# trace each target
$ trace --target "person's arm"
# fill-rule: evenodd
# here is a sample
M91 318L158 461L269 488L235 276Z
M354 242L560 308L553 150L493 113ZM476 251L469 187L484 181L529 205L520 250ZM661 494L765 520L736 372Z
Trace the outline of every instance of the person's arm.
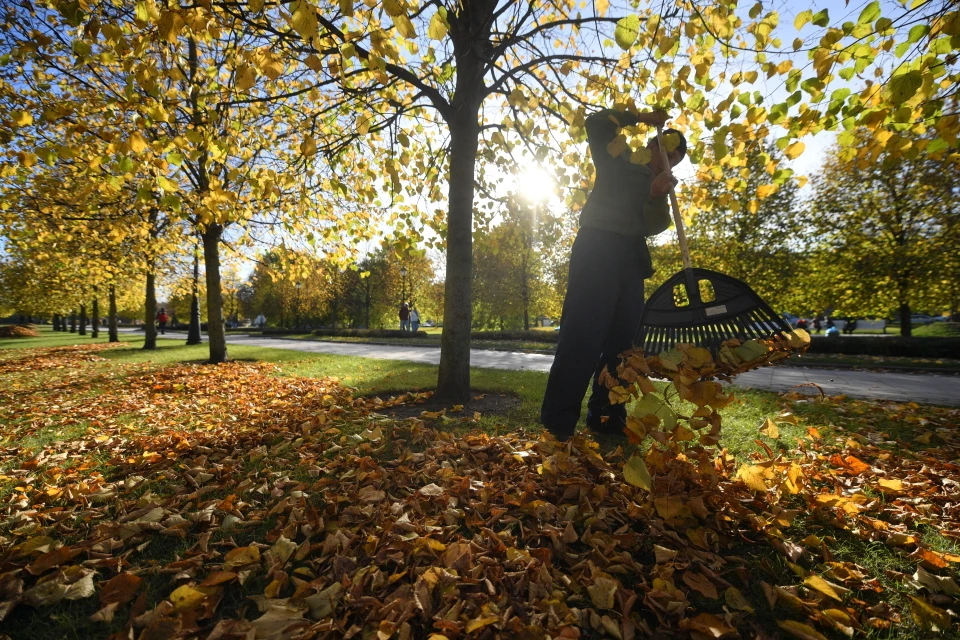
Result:
M653 126L662 126L666 119L666 114L662 111L652 111L638 114L615 109L604 109L586 117L585 126L589 145L595 165L613 157L607 150L607 146L618 134L621 128L643 123Z
M669 228L671 221L670 207L666 196L660 197L651 197L648 198L643 211L644 233L647 237L658 235Z

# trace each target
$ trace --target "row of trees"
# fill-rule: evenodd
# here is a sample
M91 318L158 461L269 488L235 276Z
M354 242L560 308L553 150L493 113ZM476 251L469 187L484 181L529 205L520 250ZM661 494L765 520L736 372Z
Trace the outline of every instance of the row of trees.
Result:
M370 239L391 235L403 255L426 238L438 237L444 249L444 331L437 393L455 401L469 398L469 334L475 308L474 230L501 211L494 197L500 180L522 162L535 161L554 167L571 209L579 208L593 179L589 159L580 152L585 114L598 106L682 108L677 124L688 132L694 162L709 159L720 170L743 168L770 135L790 159L803 151L802 137L831 129L849 133L867 127L861 157L888 155L942 159L955 149L960 126L955 107L960 15L951 1L882 5L872 0L846 8L852 19L832 20L827 11L801 11L790 22L763 4L672 2L537 0L299 0L189 3L49 0L17 3L5 12L0 36L0 140L6 156L0 168L3 236L14 254L26 252L35 240L52 248L51 264L80 260L94 266L95 276L78 271L86 289L143 281L148 347L152 344L157 274L200 239L204 267L212 362L226 359L221 251L287 238L305 241L327 259L346 265ZM647 132L628 131L608 152L629 153ZM752 198L760 199L790 176L774 169ZM64 248L79 238L91 238L74 252ZM521 286L524 300L537 295L529 283Z

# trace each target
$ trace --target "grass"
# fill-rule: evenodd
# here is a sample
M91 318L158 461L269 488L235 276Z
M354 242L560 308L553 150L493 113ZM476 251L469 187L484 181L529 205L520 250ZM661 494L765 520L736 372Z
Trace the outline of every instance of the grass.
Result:
M918 407L916 420L906 419L902 409L883 410L875 403L857 401L789 403L776 393L734 388L738 400L723 412L723 434L720 445L743 462L764 449L758 439L776 452L805 434L808 427L815 426L826 440L844 435L855 439L866 415L873 429L885 432L890 450L909 446L924 434L923 409ZM378 360L231 344L229 351L231 358L276 363L278 376L337 377L359 395L390 395L435 388L437 371L436 366L389 360ZM97 353L107 361L84 363L81 374L65 380L70 373L59 370L34 371L27 374L0 374L0 382L21 384L23 393L45 393L61 383L68 384L67 391L87 396L108 392L115 380L130 371L205 360L207 345L186 346L179 340L159 340L157 351L141 350L142 334L121 334L123 346ZM505 415L483 416L475 427L492 433L521 428L537 432L537 417L547 375L540 372L473 369L471 381L476 392L515 394L521 403ZM836 561L850 561L867 569L892 596L888 601L909 619L907 594L915 593L899 577L915 566L885 545L865 542L851 535L835 534L836 542L830 549ZM44 640L48 638L83 638L118 630L116 622L109 630L89 622L88 617L97 609L93 598L31 613L18 608L16 637ZM729 552L747 558L751 574L773 584L790 584L796 577L781 555L764 546L732 547ZM54 334L43 328L41 338L0 339L0 362L24 355L23 348L88 344L94 340L70 334ZM74 437L91 427L86 421L65 427L54 422L15 444L22 449L22 460L57 439ZM144 551L133 554L129 560L137 565L163 566L184 552L187 546L177 539L157 537ZM939 534L934 527L925 527L922 538L929 548L952 553L960 552L956 542ZM261 539L274 526L269 520L231 533L238 544ZM866 637L891 637L918 640L932 636L906 622L886 635L871 631ZM145 576L151 605L169 591L169 575ZM757 434L762 422L773 415L781 434L777 440ZM799 520L789 532L794 539L804 538L806 530L819 531L821 524ZM767 627L776 628L777 611L763 611L757 617ZM243 600L226 600L222 606L227 613L246 607ZM623 440L613 439L603 442L606 451L622 444ZM145 486L139 489L163 496L163 487ZM137 415L123 418L135 428ZM11 441L3 437L0 446L11 446ZM789 407L797 419L783 414ZM757 591L755 601L763 600Z

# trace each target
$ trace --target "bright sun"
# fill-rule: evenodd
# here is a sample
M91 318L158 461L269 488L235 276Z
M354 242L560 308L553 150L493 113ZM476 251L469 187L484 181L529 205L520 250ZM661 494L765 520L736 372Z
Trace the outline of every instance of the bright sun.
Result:
M522 198L532 203L543 203L555 196L556 182L553 176L540 166L533 164L529 164L518 173L515 178L516 189Z

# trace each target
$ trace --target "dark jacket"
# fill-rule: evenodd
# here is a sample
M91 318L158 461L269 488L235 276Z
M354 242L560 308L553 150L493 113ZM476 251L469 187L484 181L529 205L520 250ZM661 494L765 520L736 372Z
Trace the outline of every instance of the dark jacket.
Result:
M637 238L659 234L669 227L670 215L667 197L653 198L649 196L653 174L648 166L631 162L629 148L616 157L609 154L608 145L618 136L621 126L629 126L637 123L636 115L609 109L603 110L588 117L585 124L596 175L594 187L583 209L580 219L581 226L598 228Z

